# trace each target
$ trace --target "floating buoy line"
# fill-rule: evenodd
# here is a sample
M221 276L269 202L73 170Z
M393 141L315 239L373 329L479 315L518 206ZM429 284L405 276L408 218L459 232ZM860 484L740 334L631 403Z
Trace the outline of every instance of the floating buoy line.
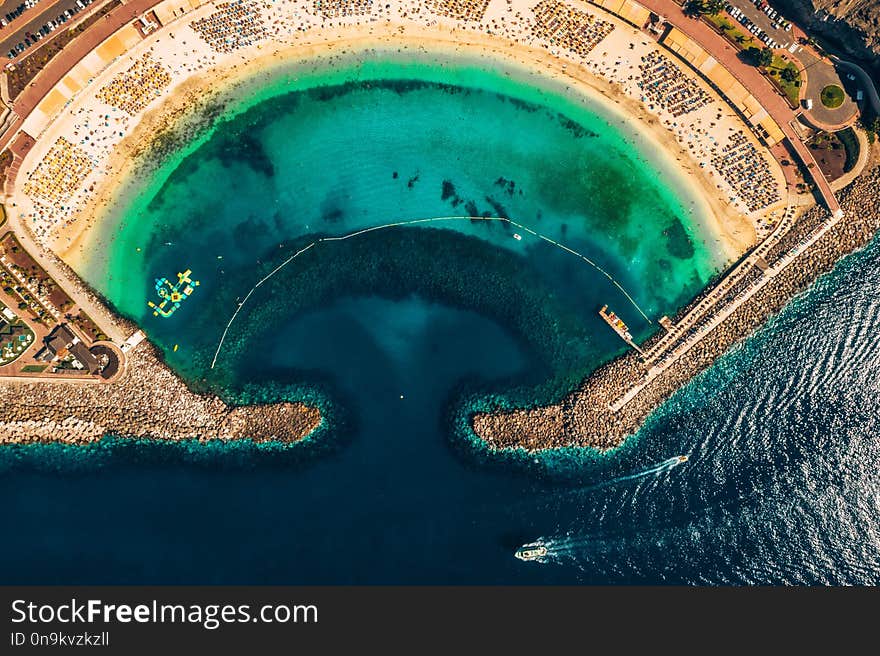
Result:
M616 279L598 264L583 254L555 240L511 219L504 217L463 216L445 216L402 221L365 228L342 236L318 238L289 257L257 282L238 305L223 332L211 363L212 370L215 366L227 334L242 308L257 289L295 259L321 243L343 241L376 231L399 227L438 222L461 221L493 221L507 223L572 255L577 257L602 274L617 288L648 323L653 323L633 298ZM521 236L515 232L515 238Z

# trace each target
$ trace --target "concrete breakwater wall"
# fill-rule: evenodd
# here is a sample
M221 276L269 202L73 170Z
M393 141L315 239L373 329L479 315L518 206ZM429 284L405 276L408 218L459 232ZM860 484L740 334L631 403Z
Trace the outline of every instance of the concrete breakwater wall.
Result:
M877 203L877 191L880 187L880 168L875 168L859 178L841 194L841 205L846 215L814 244L778 273L717 326L649 383L617 412L611 410L608 404L645 379L646 368L637 355L630 351L594 372L578 390L569 395L558 405L530 410L475 414L472 423L475 433L493 448L524 448L531 451L564 446L580 446L608 449L618 446L642 424L649 414L677 390L710 365L734 344L746 337L780 310L797 294L834 266L841 257L866 245L880 228L880 207ZM814 207L801 216L783 240L791 247L811 232L829 215L824 208ZM772 250L774 260L785 255L783 247ZM707 318L717 309L707 310Z
M225 440L249 438L259 441L295 442L304 438L321 424L320 410L301 403L281 403L232 407L216 396L195 394L158 358L152 346L144 343L128 354L127 370L117 382L106 384L89 384L73 382L28 382L7 379L0 382L0 444L43 442L54 441L75 444L92 442L108 434L126 437L145 437L170 440L193 439L205 440L218 438Z

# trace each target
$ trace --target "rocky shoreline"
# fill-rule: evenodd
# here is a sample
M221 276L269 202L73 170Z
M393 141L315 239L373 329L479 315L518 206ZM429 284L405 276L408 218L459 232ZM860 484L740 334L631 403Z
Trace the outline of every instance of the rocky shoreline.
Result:
M608 405L645 377L645 365L632 350L599 369L561 403L535 409L474 414L472 428L492 449L521 448L532 451L569 446L591 447L603 450L619 446L664 401L736 343L745 338L845 255L866 245L880 228L880 209L876 202L876 191L880 186L880 167L874 167L842 192L840 202L847 216L828 231L815 245L778 273L666 370L657 376L616 413ZM303 439L322 423L320 410L301 403L289 403L231 406L216 396L195 394L161 360L154 347L145 342L128 353L126 371L116 383L39 382L11 379L0 380L0 390L6 402L0 407L0 444L47 442L84 444L96 441L109 434L122 437L176 440L246 439L292 443ZM827 210L815 206L804 213L765 258L771 264L828 218Z
M231 406L215 396L195 394L160 360L154 347L145 342L127 354L126 371L118 381L108 384L72 382L28 382L12 379L0 380L0 389L4 402L0 408L0 444L48 442L84 444L96 441L107 435L177 441L187 439L205 441L213 439L229 440L249 438L259 442L274 441L292 443L302 440L320 425L322 420L319 409L300 403Z
M609 403L644 378L647 369L637 354L631 351L600 368L584 381L580 388L555 405L531 410L475 414L472 419L473 431L492 448L521 448L532 451L569 446L591 447L604 450L616 447L637 430L652 411L696 375L707 368L734 344L744 339L781 309L796 295L833 267L840 258L866 245L880 228L880 207L877 203L877 191L880 187L880 166L858 177L839 197L846 217L820 238L818 242L783 269L667 369L657 376L616 413L609 408ZM813 207L803 214L768 256L770 265L830 215L824 207ZM717 310L711 309L707 311L707 320Z

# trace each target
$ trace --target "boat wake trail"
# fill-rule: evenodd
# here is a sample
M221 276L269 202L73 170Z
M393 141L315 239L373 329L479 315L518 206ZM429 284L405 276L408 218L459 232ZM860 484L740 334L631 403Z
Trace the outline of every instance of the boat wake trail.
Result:
M644 469L637 472L612 479L606 483L610 484L647 477L653 475L666 472L688 461L688 456L680 455L668 459L657 464Z
M578 488L573 492L582 493L605 488L624 482L650 477L665 473L688 461L688 456L680 455L668 459L635 472L613 478L603 482L585 487Z
M539 538L533 542L522 545L514 554L516 558L526 561L545 563L567 559L576 560L578 556L590 548L596 546L596 536L588 535L570 535L553 538ZM688 456L680 455L665 460L661 462L637 471L610 479L601 483L573 490L577 494L612 486L620 483L659 475L669 471L688 460Z

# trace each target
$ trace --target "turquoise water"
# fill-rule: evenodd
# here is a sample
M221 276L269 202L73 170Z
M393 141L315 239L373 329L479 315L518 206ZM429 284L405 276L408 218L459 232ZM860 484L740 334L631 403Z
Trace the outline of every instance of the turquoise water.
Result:
M465 220L377 230L343 241L323 241L287 264L250 295L255 283L316 239L401 220L455 215L508 217L584 255L614 277L653 321L697 292L722 263L690 200L617 118L556 91L524 84L514 69L478 70L469 60L404 64L390 58L293 67L231 92L218 119L181 150L167 147L149 159L91 243L82 273L119 311L138 322L190 385L236 398L301 398L314 390L330 401L329 430L292 449L246 443L165 445L109 439L88 448L41 446L0 450L5 521L19 527L0 553L17 555L2 576L8 582L459 582L576 580L571 570L526 570L511 555L519 544L554 527L558 508L548 512L544 495L575 479L589 485L612 475L650 485L645 476L627 477L685 450L675 439L645 447L640 441L604 458L577 450L533 458L485 453L468 439L466 413L487 404L525 405L562 396L600 363L622 351L622 343L596 314L608 302L641 337L655 329L597 267L509 223ZM201 285L170 319L151 316L154 280L189 268ZM244 298L244 303L211 367L225 325Z
M877 583L880 566L877 501L880 415L877 410L880 246L850 258L756 334L674 396L623 449L594 459L576 449L532 459L481 452L461 437L460 416L481 403L525 403L566 390L583 373L620 350L618 339L595 317L596 306L609 301L640 334L652 330L604 276L572 256L496 223L397 229L315 247L273 277L247 301L213 370L210 361L228 316L259 278L318 234L333 235L386 219L449 213L453 197L443 198L443 180L451 181L458 197L490 212L489 196L520 220L594 258L621 280L653 319L696 290L715 265L693 221L667 231L664 215L686 218L688 202L655 185L654 174L602 117L495 73L476 73L462 61L443 69L372 64L332 73L305 71L314 80L331 80L336 88L285 97L286 80L261 80L246 112L232 102L223 121L180 156L170 156L107 224L85 272L91 282L145 329L193 385L257 398L317 388L332 401L333 430L291 450L244 442L170 445L110 438L88 447L41 445L0 448L0 523L11 528L0 542L0 578L7 583ZM147 312L154 276L170 276L188 266L203 284L169 321ZM547 564L523 563L512 556L518 546L541 537L551 552ZM458 90L410 82L431 77L469 82ZM339 86L345 78L394 79L408 83ZM671 468L669 458L687 453L688 462ZM513 194L496 180L514 180Z
M464 59L405 61L386 52L328 63L292 65L228 94L220 120L191 138L189 146L152 159L121 195L122 199L93 238L81 273L120 311L138 322L164 351L169 362L190 379L228 388L272 368L278 359L256 344L284 339L284 327L293 318L342 297L418 298L487 316L514 334L529 362L520 374L531 385L555 380L554 396L622 348L595 312L606 302L642 337L656 328L640 312L655 320L692 297L723 263L715 240L675 176L614 114L554 87L524 84L524 72ZM341 236L368 227L416 219L461 216L507 217L587 257L621 284L632 303L598 270L580 258L517 227L495 221L443 221L374 232L347 241L325 242L287 265L249 299L232 326L213 370L210 366L226 322L257 281L315 238ZM153 279L191 268L202 286L172 319L154 318L145 302L154 298Z

